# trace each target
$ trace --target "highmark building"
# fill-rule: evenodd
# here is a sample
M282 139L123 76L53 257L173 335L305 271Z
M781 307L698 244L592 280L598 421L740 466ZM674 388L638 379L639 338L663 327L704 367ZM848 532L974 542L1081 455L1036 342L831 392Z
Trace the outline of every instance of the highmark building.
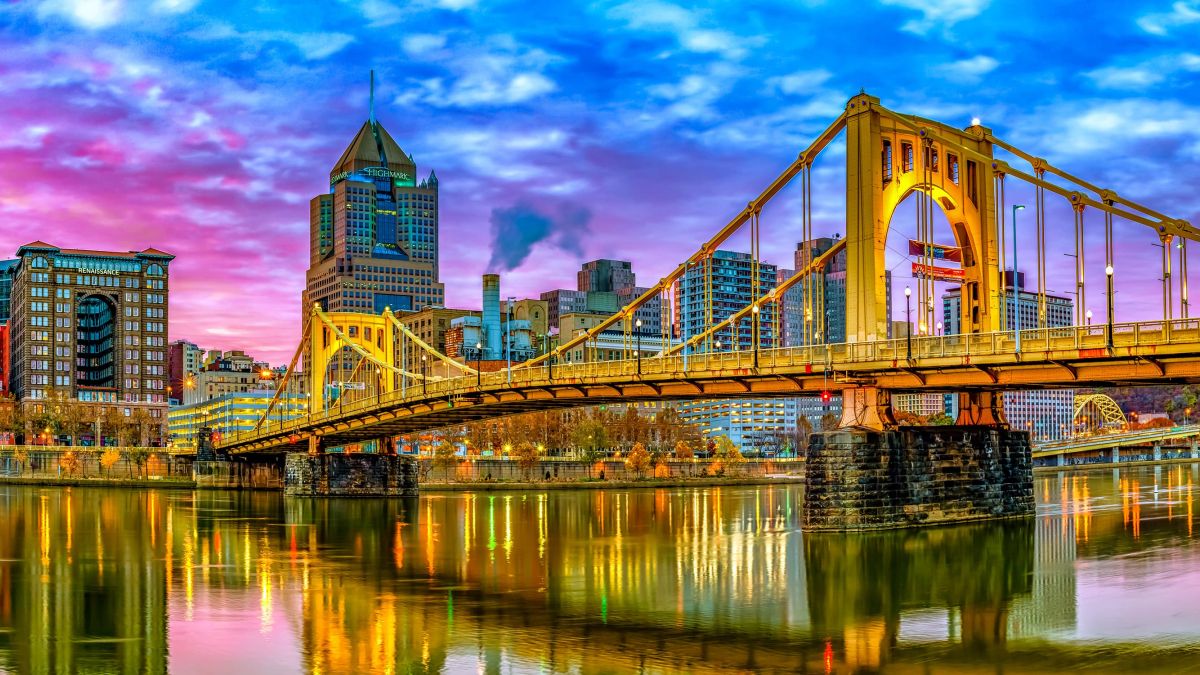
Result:
M128 417L142 407L156 420L164 418L167 402L167 374L168 268L173 255L152 249L135 252L112 252L61 248L37 240L18 249L18 260L13 267L10 305L11 383L14 395L25 405L37 405L58 396L118 409Z
M411 156L407 155L371 114L334 166L329 175L329 190L310 201L310 265L303 297L302 318L306 319L314 302L327 311L380 313L387 307L401 313L444 304L444 289L439 280L438 181L432 170L420 183L416 179L417 168Z

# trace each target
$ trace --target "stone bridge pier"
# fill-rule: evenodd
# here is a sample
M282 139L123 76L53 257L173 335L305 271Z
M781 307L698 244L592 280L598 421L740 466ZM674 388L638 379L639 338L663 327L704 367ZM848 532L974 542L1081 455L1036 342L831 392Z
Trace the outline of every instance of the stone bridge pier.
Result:
M999 396L984 392L960 395L962 414L953 426L897 427L892 419L888 392L867 388L847 391L841 429L812 434L807 452L803 521L806 530L864 530L921 526L997 518L1029 516L1034 513L1031 445L1028 433L1009 429L998 406Z
M394 438L379 439L378 447L383 451L376 453L361 453L327 452L320 438L310 437L308 451L288 453L285 464L284 481L284 494L290 496L362 496L366 497L391 496L415 497L418 493L418 475L415 457L397 454Z

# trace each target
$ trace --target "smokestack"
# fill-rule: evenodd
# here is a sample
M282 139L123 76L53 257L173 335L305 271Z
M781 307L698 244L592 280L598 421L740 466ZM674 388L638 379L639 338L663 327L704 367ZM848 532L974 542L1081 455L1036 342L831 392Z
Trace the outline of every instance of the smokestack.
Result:
M482 312L482 326L484 333L484 345L487 358L494 359L500 358L501 350L500 295L500 278L498 274L484 274L483 279Z

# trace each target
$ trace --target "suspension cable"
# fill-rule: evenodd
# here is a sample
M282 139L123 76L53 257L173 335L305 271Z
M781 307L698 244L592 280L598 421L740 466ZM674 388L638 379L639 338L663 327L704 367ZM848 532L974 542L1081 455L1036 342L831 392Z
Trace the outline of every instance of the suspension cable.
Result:
M397 328L416 345L421 349L437 358L448 365L468 374L476 374L476 370L447 356L425 342L408 328L404 323L400 322L394 314L389 311L385 311L385 316L390 319L393 325Z

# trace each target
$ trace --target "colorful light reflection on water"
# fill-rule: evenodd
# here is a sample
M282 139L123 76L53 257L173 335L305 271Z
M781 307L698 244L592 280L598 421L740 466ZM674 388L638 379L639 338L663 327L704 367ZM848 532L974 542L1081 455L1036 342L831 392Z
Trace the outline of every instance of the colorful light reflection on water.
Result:
M1041 672L1071 669L1177 671L1200 662L1200 550L1193 535L1200 464L1171 466L1039 475L1034 480L1040 508L1035 519L911 531L848 535L804 535L799 528L800 489L794 486L428 494L416 500L292 500L276 494L0 486L0 669L11 672L296 672L625 671L990 672Z

